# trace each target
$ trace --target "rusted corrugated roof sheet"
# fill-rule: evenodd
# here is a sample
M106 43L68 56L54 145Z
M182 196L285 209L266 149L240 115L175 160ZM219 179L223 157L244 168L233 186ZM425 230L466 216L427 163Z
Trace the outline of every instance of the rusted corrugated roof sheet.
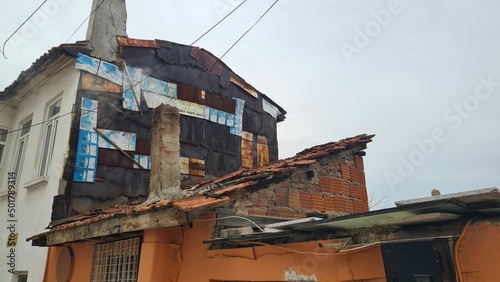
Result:
M196 184L188 190L182 191L185 197L180 199L170 201L166 199L146 205L140 205L146 200L145 198L139 199L133 202L111 208L95 211L67 219L63 222L60 221L51 223L52 230L31 237L27 239L28 241L41 238L49 234L121 216L135 214L140 214L173 207L185 212L203 208L208 208L220 205L231 201L241 197L243 193L236 193L234 192L252 188L266 188L274 181L287 177L298 167L314 163L318 159L341 151L350 149L361 146L360 150L364 149L367 143L371 142L374 135L363 134L354 137L348 138L338 141L312 147L301 152L292 157L274 162L262 167L245 169L240 170L221 177L212 181L206 181Z

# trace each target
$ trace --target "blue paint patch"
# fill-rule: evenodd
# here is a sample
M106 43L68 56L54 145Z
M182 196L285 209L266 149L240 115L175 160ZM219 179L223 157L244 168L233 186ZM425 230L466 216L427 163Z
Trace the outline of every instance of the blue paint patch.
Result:
M95 182L95 172L97 165L97 157L98 153L97 144L99 139L96 132L92 132L81 130L79 134L78 144L76 158L73 180L77 182Z
M212 122L217 123L218 118L218 114L219 110L211 108L209 108L209 120Z
M134 157L135 160L142 165L144 169L150 170L151 168L151 160L149 155L144 155L136 154ZM136 165L134 165L134 168L140 168Z
M141 81L141 90L165 96L173 98L177 98L177 85L173 83L169 83L155 78L149 77L148 77Z
M226 113L226 126L233 127L234 125L234 123L235 115L230 113Z
M222 125L226 125L226 112L222 111L219 111L218 114L218 118L217 123Z
M123 90L124 88L123 96L123 100L122 105L124 109L126 109L134 111L139 111L136 100L134 92L128 80L129 79L124 79L123 84Z
M105 61L101 61L101 63L97 73L97 75L110 81L119 85L122 85L123 78L123 74L121 70L119 70L117 66L113 64L109 63Z
M86 71L93 74L97 74L99 67L100 61L99 59L90 57L80 53L77 55L75 68L78 69Z
M245 101L241 99L232 97L234 98L231 98L236 101L236 106L234 118L234 122L231 128L230 129L230 133L236 135L241 136L242 134L242 129L243 125L242 123L243 117L244 105Z
M135 151L136 145L136 134L128 132L119 131L103 129L100 129L101 133L123 150L128 151ZM103 138L100 138L98 144L99 148L116 149L115 147Z

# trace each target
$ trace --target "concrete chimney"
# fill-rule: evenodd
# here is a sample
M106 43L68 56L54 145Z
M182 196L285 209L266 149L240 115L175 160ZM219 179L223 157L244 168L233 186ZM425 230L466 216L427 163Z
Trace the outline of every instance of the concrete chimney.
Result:
M169 105L163 104L152 110L152 120L151 124L152 128L151 154L150 189L149 197L146 203L150 203L162 199L172 200L182 197L180 186L180 114L178 109Z
M119 36L127 36L126 31L126 24L127 16L125 0L93 0L92 8L87 31L86 38L89 42L88 46L92 49L91 56L103 59L107 61L114 62L118 61L117 50L118 45L116 37Z

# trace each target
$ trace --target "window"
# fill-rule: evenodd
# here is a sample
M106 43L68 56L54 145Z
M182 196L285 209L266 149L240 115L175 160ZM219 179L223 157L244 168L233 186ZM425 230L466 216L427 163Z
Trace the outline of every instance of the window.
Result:
M29 137L29 133L31 128L32 120L30 120L22 124L18 145L17 154L15 160L14 167L14 171L17 179L19 180L24 158L27 145Z
M137 281L137 277L139 261L140 238L134 238L95 245L93 259L91 277L91 282L133 282Z
M1 164L3 152L4 152L4 149L6 142L8 130L4 129L0 129L0 164Z
M58 119L54 117L60 112L61 106L61 99L56 101L56 102L49 106L48 111L47 121L45 124L45 128L41 155L38 176L43 176L47 174L50 164L53 152L56 134L57 132Z
M27 282L28 276L27 274L19 274L18 277L17 282Z

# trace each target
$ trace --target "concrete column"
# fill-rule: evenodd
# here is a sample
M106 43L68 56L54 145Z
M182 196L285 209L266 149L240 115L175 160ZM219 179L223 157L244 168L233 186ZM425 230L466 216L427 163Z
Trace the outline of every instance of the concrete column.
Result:
M152 117L151 167L150 176L150 193L147 203L161 199L176 199L182 197L180 187L180 114L178 108L163 104L152 110Z
M115 63L118 59L117 52L118 45L116 37L119 36L127 36L126 31L126 24L127 16L125 0L93 0L92 8L87 31L86 38L89 42L89 46L92 50L91 56Z

